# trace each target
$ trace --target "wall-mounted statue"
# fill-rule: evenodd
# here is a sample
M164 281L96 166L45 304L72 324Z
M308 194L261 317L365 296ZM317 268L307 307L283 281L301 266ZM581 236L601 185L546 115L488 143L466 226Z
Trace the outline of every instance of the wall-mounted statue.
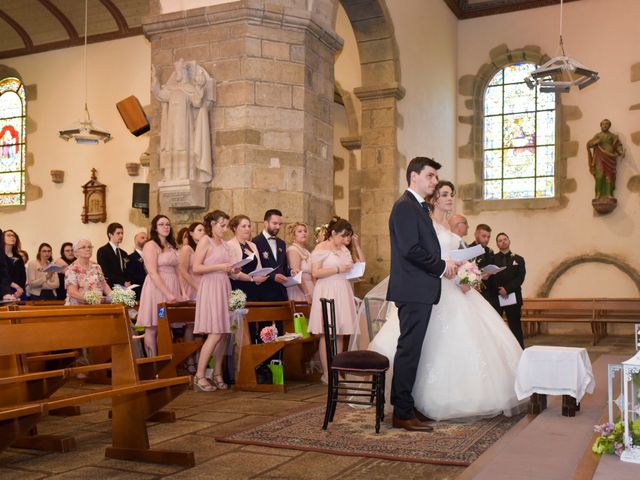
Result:
M215 82L206 70L194 61L185 61L181 59L174 63L175 70L164 85L160 85L154 68L152 65L152 92L162 105L159 160L159 166L163 171L164 179L159 184L161 194L165 193L170 206L177 208L204 207L206 202L205 195L206 187L212 179L212 162L211 133L209 119L209 111L215 100Z
M618 157L623 158L625 154L624 148L620 141L618 136L610 132L611 121L607 119L603 119L600 123L601 131L596 134L592 139L587 142L587 146L590 172L594 177L595 181L595 197L592 201L592 205L597 212L603 214L609 213L614 210L617 205L617 200L614 196Z

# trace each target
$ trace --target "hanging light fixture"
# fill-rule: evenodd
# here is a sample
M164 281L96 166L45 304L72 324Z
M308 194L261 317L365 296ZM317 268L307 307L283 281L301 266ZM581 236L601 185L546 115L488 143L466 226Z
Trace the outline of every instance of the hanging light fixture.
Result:
M532 72L525 80L530 89L540 86L540 92L568 93L573 85L581 90L599 80L598 72L590 69L566 55L563 40L563 0L560 0L560 48L562 55L553 58Z
M73 139L78 144L98 144L102 141L104 143L108 142L112 138L110 133L93 124L89 112L87 102L88 81L87 80L87 54L88 26L88 0L85 0L84 35L84 63L83 67L84 71L85 95L84 104L84 119L74 123L73 125L66 129L59 131L59 137L67 141Z

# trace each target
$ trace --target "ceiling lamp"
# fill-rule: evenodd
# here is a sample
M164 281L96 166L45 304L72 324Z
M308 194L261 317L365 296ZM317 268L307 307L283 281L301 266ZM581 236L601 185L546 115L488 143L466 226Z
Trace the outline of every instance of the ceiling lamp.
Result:
M572 86L576 86L581 90L599 80L598 72L592 70L566 55L564 48L562 32L563 24L563 0L560 0L560 49L563 55L555 57L531 72L530 76L525 79L526 84L532 89L539 85L541 92L565 93L569 92Z
M71 127L59 131L59 137L67 141L73 139L78 144L98 144L102 141L104 143L108 142L112 138L110 133L92 123L89 112L87 102L87 64L88 14L88 0L85 0L84 37L84 76L85 90L84 113L84 119L74 123Z

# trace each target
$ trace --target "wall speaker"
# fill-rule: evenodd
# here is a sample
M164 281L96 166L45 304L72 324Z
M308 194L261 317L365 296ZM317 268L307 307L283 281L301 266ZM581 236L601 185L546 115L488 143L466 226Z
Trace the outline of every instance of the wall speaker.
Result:
M149 131L150 129L149 121L138 99L132 95L116 103L116 106L126 126L134 136L139 136Z
M143 214L148 218L149 212L149 189L150 185L147 183L133 183L132 207L134 208L141 209Z

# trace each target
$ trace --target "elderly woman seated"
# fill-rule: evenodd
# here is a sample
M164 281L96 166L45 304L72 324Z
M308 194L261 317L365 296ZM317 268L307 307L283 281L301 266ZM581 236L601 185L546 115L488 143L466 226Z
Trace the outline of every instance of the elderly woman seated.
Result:
M80 239L74 246L74 254L76 259L67 269L65 275L65 287L67 291L66 305L75 305L89 303L99 303L104 297L111 294L111 290L106 281L100 265L91 261L91 257L93 252L93 247L90 240L84 239ZM93 292L93 296L97 301L89 301L87 294Z

